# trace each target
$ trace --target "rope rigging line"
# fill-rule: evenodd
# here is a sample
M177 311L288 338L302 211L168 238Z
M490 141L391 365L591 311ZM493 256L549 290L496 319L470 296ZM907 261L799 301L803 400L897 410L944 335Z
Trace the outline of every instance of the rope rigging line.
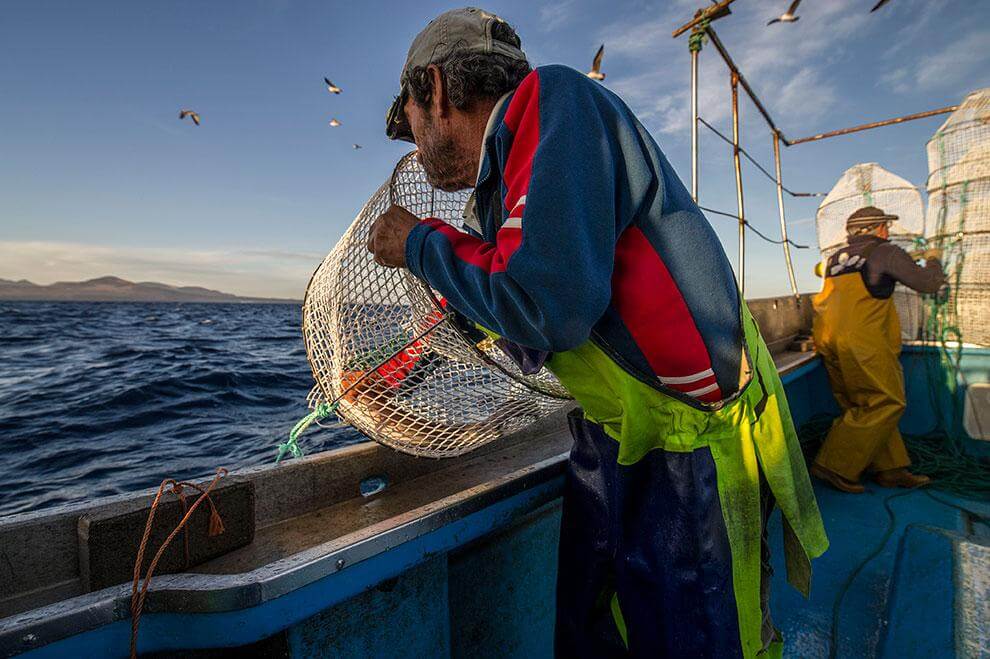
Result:
M742 222L746 227L760 238L769 243L780 245L785 243L789 244L797 249L808 249L809 246L796 243L790 239L784 241L771 238L767 236L755 228L747 219ZM739 219L736 214L725 212L698 205L698 207L705 212L727 217L738 221Z
M773 183L778 184L778 179L767 170L747 152L744 147L739 146L739 152ZM781 189L793 197L824 197L827 193L819 192L794 192L781 184ZM729 145L734 147L732 140L727 137L717 129L699 116L698 121Z
M189 563L189 542L187 525L193 514L203 501L207 501L211 509L208 531L208 536L212 537L225 533L224 525L214 502L210 494L221 479L229 473L222 467L217 469L213 480L205 487L186 481L177 481L171 478L163 480L159 487L150 507L144 531L138 549L134 565L131 595L131 619L130 654L132 659L137 657L137 640L140 621L147 594L151 584L154 572L165 551L179 533L185 531L184 544L186 567ZM157 510L167 487L180 498L184 514L176 526L163 542L153 557L142 579L141 570ZM199 491L200 495L192 505L187 507L184 491L185 486Z
M688 47L690 52L700 52L703 46L708 40L706 31L710 25L710 19L706 18L697 23L688 39Z

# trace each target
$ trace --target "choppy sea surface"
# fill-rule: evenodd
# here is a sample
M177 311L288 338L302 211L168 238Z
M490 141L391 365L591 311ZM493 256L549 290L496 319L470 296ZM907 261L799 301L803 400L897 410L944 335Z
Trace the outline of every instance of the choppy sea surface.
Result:
M191 478L210 475L219 465L230 469L270 463L293 424L307 412L305 397L312 383L300 330L300 308L295 305L244 304L0 302L0 516L156 486L166 477ZM314 427L301 443L308 453L364 440L360 434L346 426L324 431Z

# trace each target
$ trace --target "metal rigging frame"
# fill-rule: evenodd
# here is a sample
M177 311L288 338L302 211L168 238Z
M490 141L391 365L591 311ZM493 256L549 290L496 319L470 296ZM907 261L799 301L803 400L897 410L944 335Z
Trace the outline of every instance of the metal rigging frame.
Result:
M783 196L784 191L793 197L823 196L822 193L804 193L789 191L782 183L780 143L788 147L953 112L960 106L955 105L835 130L795 139L788 139L777 126L761 100L737 66L712 26L711 22L732 14L729 6L736 0L722 0L698 10L690 21L673 31L672 37L676 38L690 30L689 45L691 60L691 194L697 204L699 200L699 146L698 124L703 124L732 146L736 189L739 244L737 265L740 293L745 294L745 229L756 231L746 219L740 155L744 156L760 169L776 185L780 232L781 238L778 242L782 245L791 291L795 297L799 297L790 250L794 243L788 238ZM732 114L732 140L723 135L699 116L698 99L698 69L699 55L706 38L714 47L729 70ZM753 103L769 128L773 148L775 176L768 172L740 146L738 91L740 86Z

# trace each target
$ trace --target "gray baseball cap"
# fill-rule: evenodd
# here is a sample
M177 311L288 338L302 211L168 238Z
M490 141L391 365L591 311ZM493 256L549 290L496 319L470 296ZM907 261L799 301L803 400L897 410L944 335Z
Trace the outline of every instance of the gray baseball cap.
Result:
M455 51L475 53L498 54L521 61L528 61L522 50L510 44L492 38L492 25L505 21L496 15L477 8L469 7L447 11L433 20L415 37L409 50L400 78L400 93L395 99L386 116L386 135L391 139L413 142L413 136L404 112L404 106L408 96L408 76L413 69L427 66L443 60Z

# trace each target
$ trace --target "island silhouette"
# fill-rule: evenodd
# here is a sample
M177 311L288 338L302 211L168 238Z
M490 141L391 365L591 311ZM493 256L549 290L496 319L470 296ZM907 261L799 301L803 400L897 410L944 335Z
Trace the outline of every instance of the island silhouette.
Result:
M0 301L119 302L194 302L217 303L288 303L299 304L300 300L241 296L196 286L176 286L155 282L133 282L114 276L106 276L77 282L57 282L47 285L40 285L24 279L16 281L0 279Z

